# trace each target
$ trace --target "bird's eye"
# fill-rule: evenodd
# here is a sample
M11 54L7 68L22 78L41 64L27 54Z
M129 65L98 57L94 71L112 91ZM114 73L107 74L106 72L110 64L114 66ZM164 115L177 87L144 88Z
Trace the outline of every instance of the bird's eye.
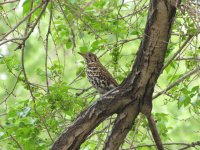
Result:
M91 54L88 54L89 57L91 57Z

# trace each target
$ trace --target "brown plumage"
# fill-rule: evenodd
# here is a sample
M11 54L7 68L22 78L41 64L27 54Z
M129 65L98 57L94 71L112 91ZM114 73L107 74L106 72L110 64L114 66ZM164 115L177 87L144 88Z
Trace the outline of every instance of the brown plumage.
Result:
M91 53L92 52L84 53L78 53L85 59L86 65L86 73L89 80L93 87L101 94L103 94L114 88L118 86L118 83L116 81L103 65L101 63L95 54Z

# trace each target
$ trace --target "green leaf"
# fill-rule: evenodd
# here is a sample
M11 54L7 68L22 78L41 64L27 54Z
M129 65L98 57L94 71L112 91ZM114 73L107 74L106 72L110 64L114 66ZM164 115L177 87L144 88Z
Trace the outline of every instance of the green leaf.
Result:
M31 5L31 0L25 0L23 4L23 13L24 15L28 13L29 11L30 13Z
M67 49L68 47L68 49L72 47L72 43L71 40L67 40L66 45L65 43L66 47Z
M86 46L81 46L80 48L80 52L88 52L88 47Z
M194 86L191 91L193 92L197 92L199 90L199 86Z

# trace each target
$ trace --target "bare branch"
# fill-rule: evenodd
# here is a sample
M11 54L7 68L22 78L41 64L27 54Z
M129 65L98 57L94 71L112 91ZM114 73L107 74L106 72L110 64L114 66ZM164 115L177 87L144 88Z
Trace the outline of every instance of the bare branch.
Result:
M49 93L49 87L48 74L47 70L48 66L48 61L47 63L48 55L48 43L49 35L51 32L51 24L53 12L53 2L54 1L50 0L51 1L50 4L51 2L50 8L50 12L49 23L47 32L45 42L46 40L45 47L45 54L46 52L45 57L45 71L46 79L47 93Z
M195 56L193 57L187 57L177 58L174 60L179 61L185 60L192 61L190 60L199 61L200 60L200 56Z
M11 33L16 29L19 27L17 26L19 26L27 19L39 8L45 3L44 0L43 2L39 4L33 9L19 22L8 32L2 37L0 41L2 41ZM1 43L0 43L1 46L3 44Z
M164 143L162 144L166 146L175 145L181 145L181 146L185 145L184 149L185 147L186 149L192 147L199 146L200 144L199 145L200 141L195 141L197 142L188 143L178 142L168 143ZM127 150L134 149L134 150L138 148L145 147L154 147L157 145L153 144L143 144L145 145L134 146L136 147L131 147L127 149L121 149L123 150ZM180 150L182 149L177 149Z
M162 143L157 129L156 124L152 115L146 115L150 129L153 136L155 142L157 146L158 150L164 150L163 144Z
M163 70L176 58L179 53L180 55L180 53L191 40L194 36L195 35L189 35L187 39L179 49L180 50L176 50L178 51L169 59L171 60L167 60L169 61L163 66Z
M11 91L4 100L0 102L0 105L5 102L7 101L7 100L11 95L14 91L16 87L18 82L19 82L19 78L21 74L22 71L20 71L19 75L18 75L15 83Z
M197 142L193 142L190 144L186 144L188 145L184 147L179 149L179 150L183 150L193 147L200 146L200 141L195 141Z
M0 2L0 5L9 4L10 3L19 2L21 0L6 0L8 1Z
M159 92L153 96L153 99L157 99L156 98L170 90L172 88L176 86L184 80L194 74L200 71L200 67L198 67L194 69L193 70L186 73L176 81L168 86L167 88Z

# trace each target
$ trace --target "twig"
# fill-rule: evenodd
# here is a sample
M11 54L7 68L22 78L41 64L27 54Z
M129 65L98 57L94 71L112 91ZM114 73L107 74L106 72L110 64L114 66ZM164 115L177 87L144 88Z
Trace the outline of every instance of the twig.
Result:
M85 11L81 8L77 6L78 7L75 7L79 9L79 13L77 10L78 9L72 8L75 6L67 4L71 7L69 7L67 8L73 9L75 9L71 11L75 11L71 14L75 16L74 17L78 18L82 21L85 26L86 27L90 29L90 30L97 38L102 39L102 37L96 33L96 30L95 30L87 23L81 18L83 17L81 17L84 12ZM88 18L90 16L88 16L85 14Z
M73 53L76 46L75 40L75 36L73 28L73 26L66 15L66 14L63 9L61 5L60 0L57 0L59 4L59 6L62 12L64 17L69 25L70 30L72 35L72 40L73 48L72 46L72 51Z
M19 78L21 74L22 71L22 69L17 77L17 79L14 85L14 86L11 91L5 99L1 102L0 101L0 105L6 101L14 91L16 87L19 80Z
M47 127L43 117L42 118L38 112L37 112L35 104L35 98L32 91L31 87L26 74L24 63L24 56L25 42L33 31L35 27L39 21L44 12L45 11L48 4L49 0L45 1L45 3L41 11L31 29L28 34L28 27L30 22L29 22L27 23L27 27L25 31L26 39L23 41L21 50L22 50L21 56L22 66L22 70L24 75L25 81L29 90L30 93L33 101L34 103L34 109L35 111L41 119L42 123L43 123L46 130L52 142L53 140L53 138L52 138L50 133ZM30 21L30 17L29 20ZM30 16L31 18L31 15Z
M4 44L9 42L13 42L19 44L20 46L20 43L14 41L20 40L20 41L25 39L25 37L21 37L23 38L13 38L5 40L0 43L0 46ZM18 47L17 49L19 49Z
M195 60L200 60L200 56L195 56L193 57L188 57L178 58L174 59L178 61L187 60L192 60L197 61Z
M82 89L81 92L77 93L76 92L76 96L80 96L81 95L85 92L91 89L93 87L91 86L85 89Z
M191 71L186 73L175 82L171 84L165 89L159 92L153 96L153 99L155 99L161 95L165 93L169 90L174 87L187 78L192 75L196 73L200 70L200 67L198 67L196 68Z
M48 30L47 32L45 42L46 40L45 47L45 54L46 52L45 57L45 69L46 81L47 89L47 93L49 93L49 87L48 76L47 67L48 69L48 64L47 60L48 56L48 41L49 35L51 32L51 24L52 16L53 10L52 12L53 8L53 4L52 0L51 0L50 11L49 23Z
M187 39L179 49L170 59L163 67L162 71L173 61L176 57L185 47L188 43L189 41L190 43L191 39L195 36L193 35L189 35Z
M139 129L140 124L143 118L143 115L140 115L139 120L138 120L134 129L133 138L132 137L133 140L131 142L130 147L133 147L133 143L137 133Z
M8 1L1 2L0 5L2 5L10 3L19 2L21 0L6 0Z
M32 98L35 104L35 99L32 92L28 79L26 73L24 63L24 56L25 42L27 40L24 40L21 46L21 59L22 65L21 63L22 70L24 77L26 83L30 92ZM32 14L31 13L28 17L27 25L25 31L24 36L28 36L27 35L30 25L31 18ZM33 0L31 1L30 12L32 10L33 2Z
M31 87L28 80L25 69L24 62L24 56L25 42L29 37L33 31L35 27L39 21L46 8L49 1L47 1L49 0L45 1L45 3L39 15L38 16L38 17L32 27L30 31L29 32L30 33L27 33L28 31L29 23L31 22L27 23L27 27L25 33L25 37L26 37L24 41L22 42L21 49L21 57L22 67L22 71L24 75L25 81L27 85L30 92L31 96L33 99L34 102L35 100L35 99L32 92ZM31 16L32 15L28 16L31 17Z
M157 145L153 144L143 144L145 145L140 145L133 147L131 147L127 149L123 149L121 150L126 150L135 149L143 147L154 147ZM168 146L173 145L186 145L187 146L192 144L189 144L181 142L177 143L179 142L174 142L176 143L163 143L163 145L170 145ZM200 141L196 141L198 142L193 142L191 143L195 143L195 147L196 146L200 144L196 144L196 143L200 142ZM182 149L177 149L180 150ZM188 146L188 148L189 148L189 147Z
M68 84L69 85L71 85L78 80L80 76L84 73L84 70L80 71L80 72L75 79Z
M124 16L122 16L116 19L122 19L126 18L130 16L133 16L140 12L149 7L149 5L145 5L145 6L138 10L134 11L134 12ZM108 20L111 21L115 21L113 20Z
M0 127L1 128L5 131L7 135L11 137L11 138L17 145L20 150L24 150L24 149L16 139L14 136L10 135L9 134L7 131L6 132L4 128L1 124Z
M39 8L44 4L44 0L43 2L39 4L33 9L19 22L8 32L2 37L0 41L4 40L5 38L17 28L18 28L19 24L20 25L27 19ZM1 42L0 45L2 45Z
M192 147L199 146L200 146L200 141L195 141L197 142L193 142L190 144L185 144L188 145L184 147L179 149L180 150L184 150Z
M0 117L3 116L7 115L7 113L2 113L1 115L0 113Z

